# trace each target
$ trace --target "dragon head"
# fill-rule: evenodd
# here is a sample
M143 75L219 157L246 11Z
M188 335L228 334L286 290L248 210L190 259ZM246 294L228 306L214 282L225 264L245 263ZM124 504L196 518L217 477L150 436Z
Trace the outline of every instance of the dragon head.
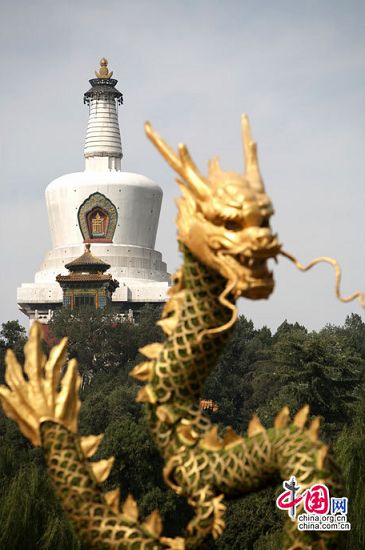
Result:
M177 155L152 128L148 122L145 126L147 135L171 166L182 178L177 180L183 195L178 201L178 238L191 252L201 262L219 272L227 281L227 289L235 298L242 296L253 299L268 298L274 287L273 277L267 266L267 259L276 257L280 250L280 245L276 235L272 233L269 222L273 211L271 202L265 191L258 165L256 144L252 140L247 116L242 115L242 130L246 170L243 175L232 172L225 172L221 169L217 157L209 162L208 177L203 176L193 162L185 145L180 145Z

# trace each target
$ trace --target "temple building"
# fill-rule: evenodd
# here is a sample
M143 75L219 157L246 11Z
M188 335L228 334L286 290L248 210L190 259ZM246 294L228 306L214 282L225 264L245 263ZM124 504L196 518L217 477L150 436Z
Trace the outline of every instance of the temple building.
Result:
M63 291L63 307L70 310L86 307L91 307L95 309L103 309L112 304L112 295L119 286L119 282L111 277L113 275L105 273L111 266L99 258L93 255L90 250L90 244L86 244L84 253L80 257L65 265L65 268L69 270L69 275L58 275L56 279Z
M51 182L46 189L46 200L52 244L52 248L47 254L32 283L24 283L17 290L17 302L19 307L29 318L31 322L35 319L47 324L56 308L62 307L65 289L65 277L73 277L66 271L84 251L85 244L92 244L93 253L110 267L110 274L119 284L109 296L113 308L122 314L138 311L144 303L160 303L166 301L169 277L160 252L154 249L162 199L162 189L146 176L122 171L122 148L118 118L118 108L123 102L123 95L116 87L117 83L108 68L108 61L103 58L95 78L89 80L91 87L84 95L84 102L89 108L89 118L84 149L85 171L63 175Z

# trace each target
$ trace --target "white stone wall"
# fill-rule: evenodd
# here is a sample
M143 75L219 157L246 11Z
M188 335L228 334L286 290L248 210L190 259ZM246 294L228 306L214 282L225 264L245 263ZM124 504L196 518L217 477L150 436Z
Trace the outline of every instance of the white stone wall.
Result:
M51 303L62 303L62 290L60 286L57 282L45 284L29 283L23 283L21 287L17 289L17 303L38 303L42 304Z
M168 286L167 282L129 281L128 286L125 282L121 282L120 286L113 294L113 302L158 302L167 300L167 292ZM37 309L37 304L42 304L43 306L47 304L62 304L62 289L58 283L24 283L17 290L17 301L21 308L30 305L33 309Z

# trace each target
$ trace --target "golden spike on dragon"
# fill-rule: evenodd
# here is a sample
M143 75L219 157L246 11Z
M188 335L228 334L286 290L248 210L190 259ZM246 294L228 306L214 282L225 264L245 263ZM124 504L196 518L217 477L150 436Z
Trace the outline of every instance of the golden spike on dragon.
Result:
M303 407L291 421L287 406L278 414L273 427L266 430L256 416L251 420L246 437L238 435L229 426L221 437L216 426L200 411L199 402L205 380L214 367L237 318L236 299L241 296L251 299L268 298L274 289L273 277L267 266L268 259L284 254L302 269L307 269L284 251L270 227L272 204L265 191L258 165L256 144L252 140L247 117L243 116L242 123L245 163L245 175L222 171L216 158L210 162L208 176L202 175L192 160L186 146L180 145L177 155L147 123L145 127L147 135L178 175L182 196L178 201L178 237L183 255L183 265L176 274L160 324L166 335L165 343L148 345L141 350L147 360L133 369L131 375L145 383L136 399L146 404L147 418L157 445L165 461L164 478L173 491L185 497L195 512L183 538L163 538L161 518L156 510L143 522L138 520L138 506L130 495L121 507L118 489L105 494L100 487L112 467L112 459L90 463L89 459L96 451L102 436L80 437L77 433L79 406L79 376L74 362L70 362L62 378L61 371L66 358L66 340L54 347L47 361L41 351L41 331L39 325L33 324L25 351L25 377L13 353L7 353L6 386L0 387L0 395L5 413L17 422L24 435L45 450L49 475L68 515L83 542L90 548L124 548L128 549L199 548L210 534L217 539L224 529L224 498L246 494L275 481L278 475L284 480L294 476L304 489L320 481L337 492L341 482L326 447L318 438L319 420L315 419L307 427L308 407ZM284 535L284 548L309 549L335 547L335 534L298 532L295 522L288 520ZM336 291L339 296L339 273L337 263L336 268ZM363 302L363 295L356 293L345 300L357 297Z

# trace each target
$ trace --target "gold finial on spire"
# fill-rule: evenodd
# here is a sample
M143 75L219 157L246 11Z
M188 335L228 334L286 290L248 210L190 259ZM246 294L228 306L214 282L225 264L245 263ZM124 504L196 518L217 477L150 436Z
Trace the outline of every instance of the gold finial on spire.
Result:
M105 57L100 60L100 66L99 71L95 71L95 75L99 78L104 79L108 79L112 77L113 73L111 70L109 73L108 66L108 61Z

